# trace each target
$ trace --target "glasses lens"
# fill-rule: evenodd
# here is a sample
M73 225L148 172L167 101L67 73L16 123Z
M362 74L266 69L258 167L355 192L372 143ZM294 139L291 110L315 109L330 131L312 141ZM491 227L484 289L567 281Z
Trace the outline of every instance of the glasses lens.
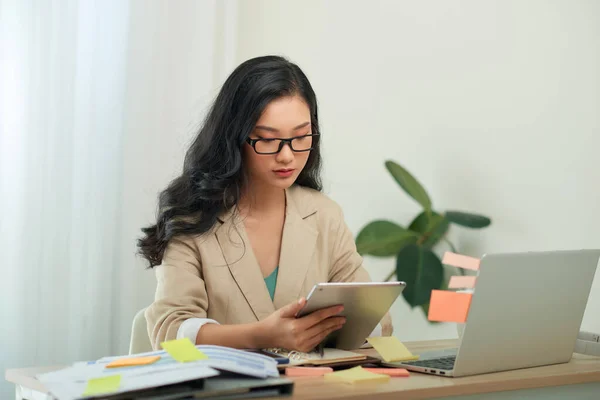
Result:
M280 141L276 139L263 139L265 140L260 140L255 143L255 148L256 152L261 153L274 153L278 151Z
M312 136L301 136L303 137L294 138L292 141L292 146L294 150L299 151L307 150L311 148L312 144Z

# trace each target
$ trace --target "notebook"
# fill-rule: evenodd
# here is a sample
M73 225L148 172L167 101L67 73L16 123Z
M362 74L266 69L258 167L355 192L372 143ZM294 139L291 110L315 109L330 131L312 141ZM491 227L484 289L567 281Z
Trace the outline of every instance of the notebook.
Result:
M361 360L365 360L368 356L361 354L344 350L332 348L325 348L323 357L321 358L320 354L316 351L306 353L295 351L290 351L285 349L273 348L269 348L268 351L281 355L289 359L289 364L282 365L282 367L288 366L305 365L323 365Z

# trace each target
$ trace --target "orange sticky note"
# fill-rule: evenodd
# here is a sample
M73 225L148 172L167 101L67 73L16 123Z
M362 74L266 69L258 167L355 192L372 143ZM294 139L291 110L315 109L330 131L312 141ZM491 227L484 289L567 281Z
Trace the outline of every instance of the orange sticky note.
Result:
M474 288L476 280L476 276L451 276L449 281L448 288L453 289Z
M465 269L474 270L479 270L480 260L476 258L449 252L445 252L442 262L443 264Z
M148 356L144 357L137 357L131 358L117 359L113 361L106 365L106 368L110 368L127 367L135 366L148 365L153 363L160 359L160 356Z
M322 376L329 373L333 372L333 369L329 367L290 367L285 369L285 376L296 377L313 377Z
M410 375L408 371L408 370L401 368L367 368L363 367L364 370L367 371L378 374L382 374L391 376L392 377L409 377Z
M460 293L451 291L437 290L432 290L430 301L428 317L429 321L448 322L465 323L467 319L469 309L472 297L472 294L468 293Z

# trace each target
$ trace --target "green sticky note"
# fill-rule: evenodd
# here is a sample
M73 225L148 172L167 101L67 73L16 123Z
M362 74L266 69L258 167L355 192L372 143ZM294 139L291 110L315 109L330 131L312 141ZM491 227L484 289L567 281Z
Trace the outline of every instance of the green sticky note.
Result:
M117 391L119 388L121 380L121 375L112 375L104 377L95 378L88 380L86 388L82 396L90 396L102 394L111 393Z
M194 344L187 338L183 338L181 339L174 340L163 342L161 344L162 348L174 359L179 362L187 362L208 359L208 357L194 346Z

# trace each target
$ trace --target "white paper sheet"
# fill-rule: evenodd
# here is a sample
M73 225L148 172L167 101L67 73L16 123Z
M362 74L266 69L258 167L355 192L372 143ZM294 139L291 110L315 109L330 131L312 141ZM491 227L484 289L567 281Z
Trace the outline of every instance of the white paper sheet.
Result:
M218 370L236 373L256 378L279 377L276 361L264 355L218 346L206 346L200 345L196 347L206 355L209 359L183 363L178 362L164 351L114 357L105 357L96 361L76 363L69 367L60 370L38 375L37 377L58 400L82 399L88 380L117 374L121 376L119 390L110 394L119 393L162 386L197 379L208 378L219 374ZM160 360L150 365L115 368L106 368L107 364L114 360L122 358L129 358L147 355L157 355L161 356Z

